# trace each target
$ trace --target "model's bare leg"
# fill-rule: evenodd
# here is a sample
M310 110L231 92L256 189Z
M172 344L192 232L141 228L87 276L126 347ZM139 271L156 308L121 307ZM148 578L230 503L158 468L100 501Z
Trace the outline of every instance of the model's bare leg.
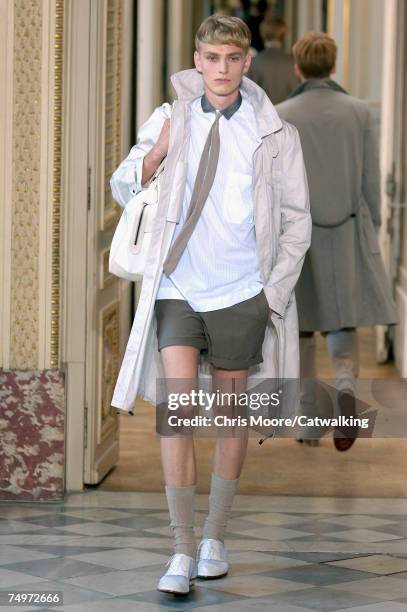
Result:
M211 480L211 488L209 500L209 513L204 525L203 538L210 538L222 541L224 540L227 524L247 450L248 440L248 428L238 427L223 428L219 427L214 459L214 465ZM232 371L215 368L213 374L213 389L222 393L234 393L238 395L246 391L247 370L238 370ZM223 404L218 412L231 418L236 415L232 405Z
M214 460L213 471L219 476L226 479L234 479L240 476L246 454L248 441L248 428L238 427L234 433L231 428L227 429L220 428L215 451ZM247 375L247 369L243 370L229 370L214 368L213 373L213 389L218 390L222 393L235 393L238 395L246 391ZM231 405L229 408L225 406L221 408L221 413L233 417L233 411Z
M174 535L174 553L183 553L194 558L196 553L196 543L194 533L194 506L196 482L196 465L193 439L192 435L161 437L161 457L166 487L165 487L171 522L170 524ZM196 384L198 357L199 353L198 349L188 346L170 346L161 349L161 356L168 393L190 393Z
M196 466L193 436L181 436L161 437L161 455L165 481L167 485L174 485L178 486L196 484ZM199 351L195 347L187 346L170 346L161 349L161 356L168 393L174 392L179 393L190 393L197 383L197 368Z

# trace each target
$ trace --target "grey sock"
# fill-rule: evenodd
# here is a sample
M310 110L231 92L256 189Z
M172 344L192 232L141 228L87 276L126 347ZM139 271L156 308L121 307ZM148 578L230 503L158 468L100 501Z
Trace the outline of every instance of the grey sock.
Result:
M230 513L237 486L239 481L239 477L235 479L224 479L212 472L211 483L211 489L209 499L209 513L204 525L203 532L203 538L211 538L219 540L223 542L226 533L227 523Z
M170 525L174 536L174 553L183 553L195 558L196 554L196 542L194 534L194 510L195 494L196 484L184 486L166 486L165 488L170 517L171 521Z

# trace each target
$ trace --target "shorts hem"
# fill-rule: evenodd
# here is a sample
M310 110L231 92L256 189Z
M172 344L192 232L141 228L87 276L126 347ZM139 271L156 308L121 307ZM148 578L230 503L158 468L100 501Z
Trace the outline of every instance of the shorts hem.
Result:
M247 369L252 366L257 365L263 362L262 353L252 358L244 359L237 359L219 358L211 356L210 359L210 363L215 367L228 370L234 370Z
M171 346L191 346L199 350L207 349L207 345L205 341L196 340L189 338L176 337L170 339L172 340L164 341L161 345L161 342L158 347L158 351L160 351L164 348Z

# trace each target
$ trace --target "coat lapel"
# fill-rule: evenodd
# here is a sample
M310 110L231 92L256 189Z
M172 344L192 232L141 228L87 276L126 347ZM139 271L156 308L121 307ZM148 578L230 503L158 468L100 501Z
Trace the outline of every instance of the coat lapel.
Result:
M282 127L282 123L274 106L262 88L247 77L243 75L241 83L242 90L247 94L255 112L257 123L259 136L263 138L271 133L279 131ZM176 73L171 76L171 81L176 92L178 99L187 103L204 93L204 83L202 75L195 69L188 69Z

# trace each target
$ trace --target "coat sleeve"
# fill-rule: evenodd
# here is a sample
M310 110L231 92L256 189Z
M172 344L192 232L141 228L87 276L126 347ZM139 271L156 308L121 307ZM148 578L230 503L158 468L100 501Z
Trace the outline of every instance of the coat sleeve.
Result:
M280 151L281 159L281 229L278 244L278 253L276 263L264 288L270 307L282 317L300 274L306 252L310 246L312 226L307 179L298 130L292 125L284 122L284 133Z
M132 147L128 155L120 164L113 174L110 180L110 184L113 197L120 206L124 207L128 201L142 189L141 181L143 161L146 154L151 150L158 138L165 120L170 117L170 112L171 106L167 103L156 108L150 117L138 130L137 144ZM149 185L149 181L142 186L145 187Z
M362 189L364 199L368 205L372 218L373 222L376 227L380 227L381 223L381 208L380 185L380 170L378 150L378 145L373 116L369 108L367 108L367 118L364 129L363 164Z

